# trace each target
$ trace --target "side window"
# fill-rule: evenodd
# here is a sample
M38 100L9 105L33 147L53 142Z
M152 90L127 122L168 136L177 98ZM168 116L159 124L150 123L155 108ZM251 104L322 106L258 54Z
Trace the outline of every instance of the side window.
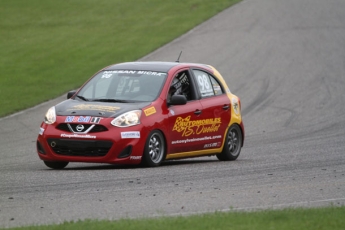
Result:
M209 97L217 95L221 95L223 92L221 86L215 78L207 73L203 71L197 70L193 70L194 75L195 75L199 90L200 93L202 98Z
M188 71L183 71L177 74L176 74L170 86L168 94L168 101L170 101L171 96L174 95L184 95L187 99L187 101L194 99L193 97L192 99L192 92L190 78Z
M211 81L215 95L219 95L223 94L223 93L222 89L220 85L216 79L214 77L210 76Z

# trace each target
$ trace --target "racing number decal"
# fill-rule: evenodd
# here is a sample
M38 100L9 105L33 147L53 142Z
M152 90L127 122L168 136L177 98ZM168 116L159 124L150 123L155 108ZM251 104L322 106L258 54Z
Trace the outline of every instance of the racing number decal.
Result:
M213 89L210 80L209 76L207 74L200 71L195 71L195 73L198 73L197 78L198 83L201 95L203 96L201 97L205 97L214 95Z
M205 74L203 75L199 75L198 77L198 81L201 88L201 91L209 90L210 89L210 85L206 75Z

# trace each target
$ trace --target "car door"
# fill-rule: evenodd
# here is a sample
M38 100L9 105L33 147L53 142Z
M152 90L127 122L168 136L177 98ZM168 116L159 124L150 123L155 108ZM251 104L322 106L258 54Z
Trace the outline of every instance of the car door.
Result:
M198 90L200 94L200 102L202 106L202 117L205 121L198 130L197 133L200 137L204 138L204 142L200 142L201 146L198 147L206 150L207 149L215 149L220 148L223 144L224 137L231 117L231 106L229 98L225 92L224 88L218 80L210 73L203 70L197 69L193 69L192 71Z
M183 105L175 105L169 106L168 123L170 132L169 133L169 140L170 150L168 154L173 154L186 152L195 151L200 149L199 144L195 121L200 120L202 115L202 106L199 100L197 100L195 92L195 88L191 79L191 75L189 69L184 69L176 72L170 86L169 92L167 97L167 101L169 101L172 95L182 95L186 96L187 100L187 104Z

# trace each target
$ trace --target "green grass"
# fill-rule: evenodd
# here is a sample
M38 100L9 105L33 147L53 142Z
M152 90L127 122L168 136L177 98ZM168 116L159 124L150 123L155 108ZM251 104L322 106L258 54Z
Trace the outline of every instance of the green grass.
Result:
M78 87L99 69L111 64L126 61L135 61L191 29L197 25L240 0L219 0L215 1L203 0L73 0L66 1L45 0L0 0L0 7L0 99L0 117L22 110L53 98Z
M274 210L251 212L219 212L211 214L197 215L185 217L170 217L139 219L124 219L116 221L98 221L90 220L74 222L67 222L59 225L39 226L16 228L15 229L29 230L33 229L42 230L66 230L113 229L120 229L129 230L133 229L148 230L182 230L186 229L191 230L216 229L221 230L272 230L276 229L283 230L341 230L345 229L345 207L333 207L306 209L299 208L297 209Z

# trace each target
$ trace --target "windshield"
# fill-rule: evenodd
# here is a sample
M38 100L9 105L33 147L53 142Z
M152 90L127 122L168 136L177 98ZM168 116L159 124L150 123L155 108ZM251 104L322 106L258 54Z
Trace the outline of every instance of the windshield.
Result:
M150 102L157 98L165 81L167 73L152 71L124 70L113 70L109 71L102 71L95 76L82 88L76 97L81 100L88 101L120 102Z

